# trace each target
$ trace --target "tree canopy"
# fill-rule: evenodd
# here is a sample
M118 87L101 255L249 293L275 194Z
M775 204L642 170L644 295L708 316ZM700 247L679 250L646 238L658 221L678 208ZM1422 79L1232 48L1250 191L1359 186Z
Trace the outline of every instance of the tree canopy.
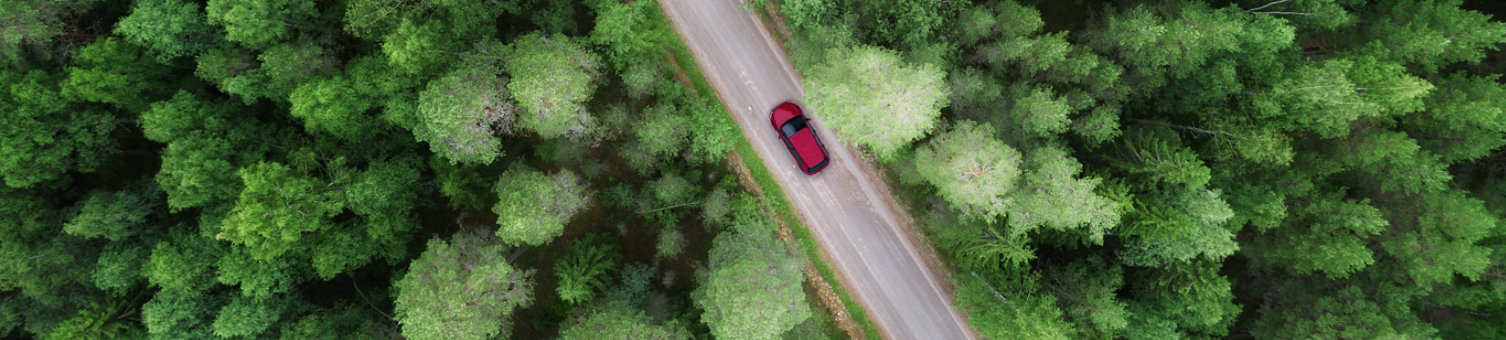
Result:
M948 88L944 81L946 73L934 65L928 64L915 65L905 62L895 53L879 47L863 46L831 53L835 55L804 80L808 94L805 100L818 122L829 124L843 139L869 147L879 158L890 159L904 145L920 138L935 128L940 109L948 105Z

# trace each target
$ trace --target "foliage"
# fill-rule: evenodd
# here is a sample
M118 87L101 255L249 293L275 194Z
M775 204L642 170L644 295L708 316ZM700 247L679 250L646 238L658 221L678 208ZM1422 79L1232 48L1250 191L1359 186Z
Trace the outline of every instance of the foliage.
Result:
M697 306L704 310L701 319L710 327L712 335L718 337L741 337L759 339L773 338L811 317L812 313L802 290L804 261L799 252L776 238L771 229L756 220L737 224L733 231L720 233L713 243L704 280L692 295ZM762 215L754 215L753 219L763 219Z
M672 61L699 77L656 2L520 0L486 1L184 1L0 0L0 172L0 337L45 338L508 338L516 313L520 337L548 337L573 315L581 317L583 332L602 326L643 325L624 336L687 338L700 327L689 299L689 273L638 264L618 277L618 262L632 254L675 253L688 264L706 261L691 237L704 237L686 215L730 222L730 193L721 192L722 211L702 212L704 185L722 178L724 190L731 185L719 161L741 136L725 111L705 89L687 89L671 80ZM602 208L567 232L564 228L596 198L587 183L621 183L642 206ZM542 281L576 303L567 308L531 307L534 269L558 263L563 280ZM648 242L625 244L576 237L642 224L674 227L647 231ZM621 156L628 147L648 150L639 170L657 177L636 176ZM421 249L428 240L452 240ZM558 249L545 244L564 237Z
M420 94L418 110L419 124L414 130L415 138L428 143L431 150L453 163L488 164L502 155L498 134L507 133L518 118L514 106L505 86L508 80L495 72L498 62L470 64L455 70L437 80L429 82L426 89Z
M970 121L961 121L945 132L930 140L916 151L915 164L917 170L928 182L937 187L940 196L967 211L992 218L1006 213L1013 208L1011 192L1021 174L1021 156L1018 151L991 137L992 126L987 124L979 125Z
M553 269L558 281L557 291L561 300L574 304L580 304L592 300L598 292L606 290L609 278L621 260L616 257L619 247L611 241L610 236L598 233L586 237L571 244L566 254L556 261Z
M458 234L449 241L429 240L426 251L410 264L407 274L392 284L396 290L395 317L403 326L402 336L418 339L481 339L510 333L510 323L502 323L497 320L510 316L517 308L531 304L532 272L515 268L504 260L502 247L495 239L481 235Z
M258 49L269 47L276 42L293 38L296 33L293 28L313 20L318 14L314 2L294 0L257 1L241 0L215 0L207 2L205 9L209 23L225 27L225 40L242 44L249 48Z
M1430 338L1444 329L1470 329L1449 334L1500 334L1491 324L1501 301L1500 252L1500 209L1488 212L1502 187L1479 178L1501 176L1500 148L1506 142L1496 106L1499 68L1494 61L1501 36L1500 8L1452 1L1382 1L1370 3L1318 0L1223 2L1167 0L1129 4L1041 3L1036 6L1005 0L957 4L930 2L934 9L906 7L904 1L787 1L779 4L794 31L786 47L806 77L810 106L845 140L873 148L945 258L959 273L958 304L984 336L999 338L1146 338L1219 337ZM850 74L838 65L852 54L846 46L893 46L908 60L934 65L948 88L934 135L925 130L897 144L888 158L866 139L901 123L843 131L841 110L900 96L873 96L867 101L821 106L831 95L830 80ZM958 177L954 168L998 163L1008 159L1010 177ZM885 31L891 27L939 21L947 30ZM889 106L855 111L893 113ZM913 42L924 34L937 34L935 41ZM863 74L876 81L889 71Z
M594 80L598 77L600 58L581 44L566 36L551 36L535 33L522 36L513 42L510 53L505 54L504 60L506 68L513 77L507 81L507 87L517 101L522 113L518 119L520 127L546 138L567 137L574 139L582 139L591 136L597 127L593 117L584 104L590 99L596 87Z
M801 288L805 260L773 235L776 225L721 167L728 150L752 151L699 72L694 61L655 1L225 0L0 0L0 242L0 338L548 338L772 338L822 334ZM993 338L1503 338L1506 310L1505 177L1506 118L1501 80L1502 5L1452 0L1159 0L1109 4L1081 1L758 0L748 8L770 9L790 60L805 77L803 99L819 127L833 128L828 147L848 141L874 157L952 274L957 302L981 335ZM754 172L767 194L782 196L768 173ZM535 288L531 274L539 267L552 273ZM817 261L815 269L830 281L837 275Z
M494 188L500 200L491 210L498 215L499 229L495 232L503 241L511 245L541 245L550 241L562 233L565 225L574 215L585 207L589 192L575 173L567 171L551 174L547 174L522 165L515 165L499 178Z
M647 339L661 340L690 339L692 335L676 322L659 323L641 311L633 309L622 304L606 304L592 309L582 315L566 321L560 332L560 339L603 339L614 340Z
M162 204L159 197L160 191L153 182L137 182L117 192L94 192L81 202L78 213L63 225L63 233L89 238L102 237L116 242L136 234L156 205Z
M334 227L331 218L343 211L345 198L338 192L318 189L330 187L318 179L301 176L285 165L277 163L260 163L243 169L241 173L245 188L230 214L223 223L222 230L216 237L248 248L253 257L263 260L273 259L293 249L304 234L319 233Z
M899 149L934 129L941 108L948 106L948 89L944 81L946 72L933 65L927 64L913 65L906 63L895 53L878 47L864 46L836 52L805 79L805 88L809 93L806 102L818 121L826 123L844 139L868 147L881 159L892 159Z
M959 286L956 297L958 308L969 312L969 322L985 337L1000 338L1069 339L1073 331L1072 325L1063 321L1062 312L1055 306L1057 299L1054 295L1037 293L1035 275L1023 273L994 274L989 275L970 272L966 275L956 276Z
M105 156L110 154L116 142L108 137L115 128L112 115L105 111L71 104L59 89L56 76L39 70L20 72L8 70L0 73L0 84L5 84L4 90L0 92L0 110L7 113L0 118L0 176L9 187L23 188L58 179L68 171L93 172Z
M134 44L152 49L157 52L156 58L163 62L171 62L173 58L196 55L210 49L222 42L224 33L208 23L206 15L198 4L181 0L152 0L138 2L132 9L130 14L122 18L116 25L115 32Z

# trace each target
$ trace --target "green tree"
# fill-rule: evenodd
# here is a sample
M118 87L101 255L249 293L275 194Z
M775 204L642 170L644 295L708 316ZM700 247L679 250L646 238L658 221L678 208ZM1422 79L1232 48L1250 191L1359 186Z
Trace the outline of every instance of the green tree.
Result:
M1303 199L1307 203L1292 210L1291 216L1285 218L1286 224L1271 231L1265 236L1246 243L1252 248L1246 252L1255 264L1273 269L1278 268L1297 274L1321 272L1331 278L1342 279L1375 263L1375 256L1365 239L1376 236L1385 231L1389 224L1381 211L1373 206L1366 200L1344 200L1342 190Z
M1012 207L1012 191L1021 175L1022 154L992 137L993 126L986 124L979 125L970 121L960 121L949 129L930 140L916 151L915 167L926 180L937 188L940 196L966 212L992 218L1006 214Z
M395 317L402 326L402 336L416 339L481 339L510 334L510 322L501 322L518 308L527 305L533 300L528 294L532 289L532 271L517 269L506 262L501 245L489 237L461 233L454 236L450 242L436 239L429 241L427 248L417 259L411 262L407 273L393 284L396 291Z
M215 265L216 271L216 278L219 283L229 286L238 286L241 292L241 296L262 300L291 291L298 282L307 279L307 270L303 267L296 266L294 262L284 259L260 260L253 257L245 247L230 247L229 251L221 256Z
M71 105L58 88L58 78L41 71L34 70L24 73L8 71L0 72L0 81L5 87L0 93L0 112L7 112L0 116L0 175L8 186L22 188L57 179L65 173L71 171L92 173L112 151L116 144L109 136L116 126L112 115L90 108Z
M914 47L928 43L931 38L949 25L948 20L952 15L951 11L961 6L961 1L884 0L880 1L852 2L855 7L852 12L861 16L859 23L869 29L869 39L894 46Z
M1122 262L1129 265L1169 268L1181 265L1200 257L1217 262L1233 254L1240 248L1234 239L1234 230L1225 224L1235 214L1217 190L1193 189L1174 191L1158 197L1148 194L1124 228L1125 233L1136 237L1127 239L1124 249L1118 255Z
M1072 324L1066 322L1060 309L1056 307L1057 299L1054 295L1039 292L1038 273L1028 272L979 273L970 271L964 275L953 276L958 282L956 301L958 308L968 312L969 323L985 337L999 339L1019 338L1042 339L1070 339L1075 331Z
M1238 50L1245 24L1251 17L1233 7L1213 9L1203 2L1188 2L1168 1L1160 6L1152 5L1138 5L1126 11L1107 16L1101 26L1088 31L1086 45L1105 55L1113 57L1124 66L1128 77L1139 85L1130 91L1144 94L1165 84L1167 80L1184 78L1197 72L1213 57Z
M1021 183L1014 198L1017 209L1010 211L1008 223L1012 236L1020 236L1022 231L1045 227L1055 230L1070 230L1081 231L1095 244L1101 242L1104 236L1119 225L1123 208L1121 203L1101 193L1102 179L1095 177L1082 175L1083 165L1068 155L1067 151L1056 147L1045 147L1027 152L1024 164L1024 172Z
M235 161L236 151L232 143L225 139L203 136L195 136L169 144L163 152L160 170L156 176L156 180L166 193L168 206L174 211L195 207L212 205L233 201L243 186L237 177Z
M145 282L144 267L153 249L145 244L134 242L110 242L100 254L92 272L94 286L115 296L123 296L141 286Z
M641 116L631 129L632 143L621 149L620 155L627 160L628 165L635 171L641 174L648 174L660 163L666 159L673 156L686 147L690 131L690 125L688 119L679 112L674 105L659 104L645 109Z
M557 292L562 300L577 305L594 299L597 293L606 290L609 280L620 261L619 248L609 235L596 233L571 243L566 253L554 265L554 272L558 280Z
M1277 299L1272 299L1259 309L1260 316L1250 329L1251 334L1260 337L1281 337L1286 336L1303 337L1344 338L1403 338L1411 336L1437 336L1433 334L1405 334L1386 314L1387 304L1368 298L1366 291L1354 285L1340 284L1333 288L1317 289L1297 287L1298 281L1279 285L1277 290L1283 294Z
M521 128L531 131L545 138L568 137L572 139L582 139L591 136L597 127L593 117L587 110L586 103L594 92L600 66L600 58L581 44L566 36L531 33L517 38L504 59L506 68L513 77L506 84L522 111L518 121Z
M438 72L455 61L454 53L460 52L464 45L461 41L447 36L447 28L442 23L435 21L416 22L412 20L404 19L391 34L387 35L383 41L381 47L391 66L412 75L427 75Z
M519 116L508 92L507 79L497 73L497 63L466 64L437 80L429 82L426 89L420 94L418 108L418 125L412 130L417 139L429 144L432 151L453 163L480 164L489 164L502 155L500 135L510 133Z
M330 78L315 79L298 86L289 96L290 114L303 120L305 128L311 133L323 132L345 140L358 141L373 135L380 128L366 113L375 105L372 98L365 96L348 76L338 75Z
M626 3L607 1L600 1L601 8L596 8L597 13L594 27L588 39L591 43L606 46L606 55L619 69L625 69L629 65L643 65L660 56L659 47L669 43L674 36L673 32L656 20L649 20L649 12L658 11L657 2L634 2Z
M498 215L499 228L496 233L503 241L511 245L542 245L561 235L565 225L576 213L583 209L588 201L589 192L576 174L567 170L550 175L520 164L515 165L502 175L494 187L500 201L491 210Z
M774 338L813 316L802 290L804 261L796 250L777 239L766 221L745 222L729 231L720 233L713 242L704 280L692 295L696 305L705 311L700 318L710 327L712 335L719 338L736 337L754 339Z
M1231 281L1218 273L1220 263L1212 261L1195 261L1187 264L1165 269L1152 270L1134 278L1128 284L1131 298L1126 301L1130 313L1129 326L1123 331L1126 338L1142 338L1164 335L1187 337L1198 336L1225 336L1241 310L1233 301L1234 297L1231 288Z
M206 9L208 23L225 27L226 40L239 43L249 48L258 49L269 47L280 41L287 40L294 37L298 27L311 24L313 19L319 15L314 2L302 0L283 0L261 1L239 0L214 0L207 2Z
M1463 62L1475 63L1485 57L1487 51L1495 51L1501 43L1506 42L1506 23L1491 20L1490 15L1461 8L1461 0L1422 1L1410 0L1395 0L1373 5L1373 15L1365 18L1366 24L1361 26L1362 31L1361 40L1370 44L1366 48L1385 55L1391 60L1417 66L1430 72L1450 63Z
M1042 284L1059 297L1057 303L1068 320L1076 324L1081 338L1114 338L1117 332L1128 327L1128 313L1125 302L1118 300L1117 293L1123 283L1123 269L1115 264L1107 263L1100 257L1089 257L1062 265L1052 265L1043 270Z
M267 81L265 71L260 69L260 63L256 58L256 52L235 46L226 46L200 54L195 58L196 66L195 75L218 86L221 91L239 97L248 105L255 102L258 98L267 98L265 88Z
M805 88L809 94L806 101L811 111L845 139L868 147L881 159L891 159L899 149L934 129L940 109L948 105L948 91L943 70L931 64L910 65L902 61L897 54L877 47L864 46L842 51L828 59L805 79Z
M98 191L90 193L79 205L78 212L63 225L63 232L72 235L89 238L101 237L114 241L119 241L142 231L141 228L145 226L147 217L159 206L163 203L160 198L161 193L155 183L149 182L134 183L120 191L110 192Z
M1316 66L1304 65L1294 71L1294 75L1275 84L1271 91L1255 98L1251 103L1256 117L1271 119L1273 125L1283 129L1310 132L1328 138L1337 138L1348 134L1354 120L1379 118L1415 111L1421 107L1421 101L1434 87L1422 79L1409 75L1397 64L1381 62L1366 57L1354 59L1332 59L1320 63Z
M241 170L241 177L245 187L220 229L216 237L248 248L253 257L262 260L272 260L291 250L299 247L299 243L306 235L323 232L335 227L330 219L344 211L345 199L341 192L328 189L331 183L297 174L287 165L263 162Z
M307 41L276 44L268 48L257 57L261 66L258 70L265 74L266 80L263 90L266 98L282 102L288 100L290 94L301 85L315 78L333 73L335 69L337 61L331 53L321 46Z
M170 240L158 241L151 252L150 259L142 270L152 286L161 287L163 292L168 291L187 294L198 294L210 288L214 283L213 270L224 247L212 240L193 234L176 236Z
M77 316L69 319L46 335L45 339L79 339L83 338L96 339L116 338L126 336L133 329L127 319L135 317L133 307L125 300L115 300L107 303L91 303L90 307L79 311Z
M78 238L60 234L57 229L61 223L60 208L39 190L0 187L0 291L7 295L6 299L26 299L37 304L27 308L27 319L47 319L56 316L57 320L27 321L28 332L44 334L59 322L73 316L83 301L78 294L89 292L75 289L76 285L87 285L91 269L88 265L94 262L98 248Z
M1425 149L1439 156L1442 162L1451 163L1484 157L1506 145L1506 101L1506 87L1497 81L1498 75L1484 77L1470 76L1460 72L1434 81L1437 89L1426 98L1425 110L1419 114L1406 116L1402 119L1404 128Z
M224 32L208 23L206 17L199 4L180 0L151 0L137 2L132 6L130 14L120 19L115 28L115 32L134 44L151 49L159 61L169 62L176 57L193 56L211 49L223 41Z
M141 321L151 337L174 339L203 339L213 337L211 321L224 302L222 297L216 295L173 291L163 291L153 295L151 299L142 306Z
M68 70L68 76L59 83L64 95L82 101L106 103L133 113L147 110L152 101L166 96L167 82L169 68L140 47L114 39L102 39L83 47L76 53Z
M218 312L212 325L213 333L217 336L223 338L255 336L261 334L273 326L278 320L283 310L288 307L288 303L283 299L255 299L247 297L237 297L232 299Z
M683 326L676 322L659 322L643 312L619 303L607 303L590 309L563 322L560 331L560 338L568 340L635 340L642 339L663 340L690 339L691 335Z

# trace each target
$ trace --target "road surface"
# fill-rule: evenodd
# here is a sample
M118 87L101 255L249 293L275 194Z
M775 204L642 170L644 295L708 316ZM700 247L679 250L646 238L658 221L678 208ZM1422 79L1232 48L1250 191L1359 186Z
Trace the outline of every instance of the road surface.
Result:
M661 0L662 8L686 42L714 88L802 218L884 337L891 339L972 339L977 337L951 305L951 297L943 290L943 278L926 265L918 248L902 229L907 221L898 215L884 183L871 177L873 171L838 140L837 135L820 124L820 112L812 112L817 130L829 147L832 159L826 170L812 177L801 173L769 124L770 110L781 101L798 101L803 93L792 69L754 14L740 9L740 0Z

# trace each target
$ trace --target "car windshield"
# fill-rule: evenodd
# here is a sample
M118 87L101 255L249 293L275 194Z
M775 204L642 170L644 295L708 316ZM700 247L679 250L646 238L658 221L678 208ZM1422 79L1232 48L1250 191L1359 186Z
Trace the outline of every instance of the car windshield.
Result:
M806 128L806 118L799 116L797 116L790 119L780 127L782 133L786 136L794 136L798 131Z

